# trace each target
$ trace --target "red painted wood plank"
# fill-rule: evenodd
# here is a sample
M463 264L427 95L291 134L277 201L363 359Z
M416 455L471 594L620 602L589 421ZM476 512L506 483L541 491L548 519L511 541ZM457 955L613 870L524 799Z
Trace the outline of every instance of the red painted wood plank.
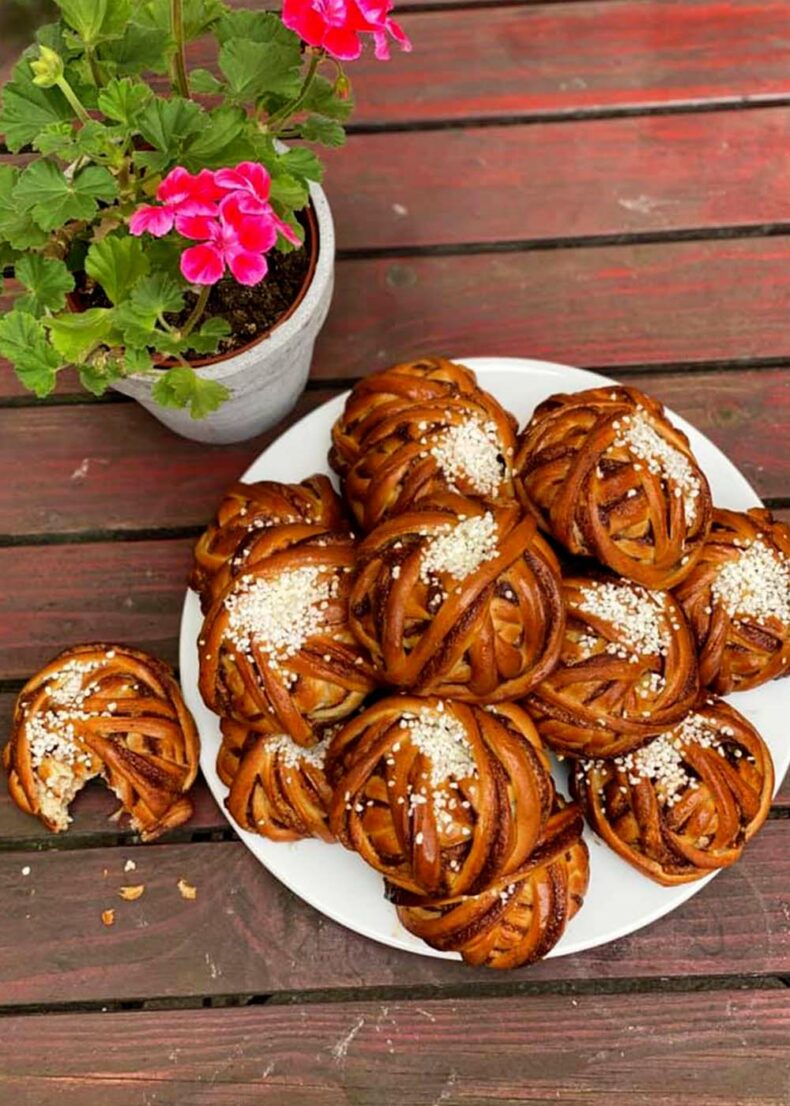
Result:
M368 54L350 70L358 103L355 121L374 124L539 114L560 115L586 110L634 108L783 97L790 93L790 78L786 62L790 33L784 0L663 0L605 0L599 3L524 6L490 9L405 15L402 23L414 42L414 51L383 67Z
M114 543L0 549L0 578L3 582L3 610L0 619L0 678L24 679L69 643L101 639L135 644L175 664L177 657L176 637L193 543L188 540L143 542L130 544Z
M490 355L532 356L583 366L605 366L759 358L790 358L790 329L787 324L790 298L790 238L778 238L688 242L396 259L356 260L339 264L334 304L317 349L313 376L334 379L341 375L358 376L430 349L455 356Z
M780 237L472 254L450 256L344 261L337 265L337 288L331 314L317 346L314 378L354 377L430 350L456 356L484 354L534 356L584 366L603 366L790 357L790 332L787 305L790 300L790 237ZM21 390L6 366L0 368L0 395L17 395Z
M539 995L506 998L323 1003L307 1006L8 1018L4 1023L3 1051L9 1055L0 1083L7 1099L42 1106L125 1106L132 1101L167 1106L189 1102L222 1106L291 1106L378 1106L383 1101L413 1106L471 1103L596 1106L617 1102L658 1106L786 1106L790 1004L786 990L734 991L701 994Z
M345 147L328 153L327 188L333 206L340 249L393 249L441 244L558 239L765 224L787 224L790 219L790 110L783 107L742 112L732 111L435 131L353 135Z
M511 973L498 973L388 949L332 923L292 895L258 863L241 843L165 844L131 849L137 866L132 878L122 871L129 847L0 853L0 888L4 910L0 914L0 991L3 1005L235 994L265 994L372 987L508 985L517 980L537 981L787 974L790 970L787 821L772 821L750 845L744 859L667 918L626 938L577 956L551 960ZM120 901L117 888L130 882L145 885L144 896L132 904ZM176 886L182 877L198 889L195 901L182 900ZM115 906L115 924L108 929L101 923L101 912Z
M274 431L251 442L215 450L177 438L133 403L97 409L91 406L63 406L0 410L0 470L5 474L0 489L0 534L37 535L204 525L224 490L283 428L335 394L330 388L306 392L293 415ZM790 448L786 440L790 419L790 369L701 373L644 373L638 379L639 385L669 404L711 436L766 496L790 495Z
M335 393L326 389L304 393L293 413L272 430L251 441L227 447L212 447L178 438L134 404L112 405L99 410L94 406L38 407L0 410L0 470L5 474L0 491L0 534L34 535L147 528L174 528L207 523L226 487L237 479L254 458L287 427Z

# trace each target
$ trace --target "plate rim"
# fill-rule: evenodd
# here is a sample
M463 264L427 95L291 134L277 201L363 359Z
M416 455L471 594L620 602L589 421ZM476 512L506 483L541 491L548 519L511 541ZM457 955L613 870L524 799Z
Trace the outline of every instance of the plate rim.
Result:
M281 871L275 871L259 852L267 840L238 826L223 804L229 790L218 778L215 765L216 753L213 740L209 749L201 733L200 768L213 797L230 826L260 864L293 894L313 909L348 930L390 948L409 953L457 963L461 962L460 953L442 952L422 943L414 946L412 936L403 930L409 941L401 939L394 930L389 934L371 930L363 921L353 924L322 904L314 896L295 889ZM682 906L725 869L716 869L702 879L668 889L674 892L672 899L649 912L635 924L628 922L611 930L603 940L566 940L569 930L544 959L573 955L596 948L600 948L653 924ZM624 386L620 382L597 372L543 359L478 355L449 359L472 369L476 374L499 373L517 373L539 370L550 376L561 376L570 371L578 380L580 374L589 381L589 386ZM304 415L270 442L245 469L237 480L246 481L274 447L280 447L308 421L313 419L328 408L342 406L350 393L350 388L333 396ZM182 608L179 629L179 656L182 684L198 645L187 631L198 601L195 593L187 587ZM737 476L742 489L754 500L754 506L763 506L761 499L744 475L723 451L703 433L665 404L666 413L679 428L692 437L699 436ZM599 839L587 824L584 837L590 845L598 844L623 866L625 873L637 879L644 878ZM291 843L268 843L291 853L301 845L318 846L335 849L341 846L309 839ZM790 762L790 747L783 766L777 766L774 795L779 791ZM196 686L184 691L184 697L195 714L191 699L206 711ZM336 476L329 474L336 485ZM484 379L480 386L487 388Z

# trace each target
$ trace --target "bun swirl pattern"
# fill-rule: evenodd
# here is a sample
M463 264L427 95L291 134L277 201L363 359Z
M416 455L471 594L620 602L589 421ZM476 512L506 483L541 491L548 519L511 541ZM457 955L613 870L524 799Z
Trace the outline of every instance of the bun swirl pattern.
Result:
M573 554L591 556L615 572L656 590L673 587L689 575L706 539L711 519L711 500L709 486L690 449L686 436L669 422L661 404L633 388L613 386L553 396L540 405L520 437L515 466L517 492L549 533Z
M401 688L481 702L512 699L525 694L553 669L559 656L564 624L559 568L553 552L538 533L534 519L513 506L486 509L482 504L453 495L438 496L433 507L401 514L377 527L359 546L357 572L350 599L350 621L353 632L368 651L382 681Z
M446 896L473 893L524 864L537 843L551 809L553 789L547 761L528 715L511 703L487 710L458 702L397 696L381 700L345 725L332 741L326 768L335 788L329 824L339 840L393 883L417 895Z
M101 775L121 802L121 810L144 841L152 840L189 819L194 809L187 795L198 769L199 743L194 723L168 665L143 653L117 645L92 644L72 648L59 655L25 685L16 702L11 738L3 753L11 797L21 809L38 817L49 830L61 833L71 821L67 808L87 780Z
M767 817L773 791L774 775L770 754L762 739L746 719L722 700L707 699L674 728L635 752L612 760L578 761L572 783L592 827L623 859L658 883L672 885L696 880L716 869L733 864Z
M240 482L233 485L224 496L214 520L197 542L194 553L194 563L189 584L200 595L204 613L214 597L226 587L239 568L253 553L257 559L328 531L348 531L348 523L342 503L326 475L314 475L297 484L262 481L251 484Z
M770 511L753 509L745 513L716 509L711 532L693 571L676 592L697 641L701 684L720 694L752 688L778 677L786 676L790 665L790 529L772 517Z
M573 578L564 581L563 590L566 603L566 630L559 663L527 699L527 705L545 743L555 751L573 756L606 757L629 751L679 721L695 702L699 688L693 638L676 601L668 593L652 592L628 580Z
M557 806L549 819L539 842L526 864L517 872L504 876L480 893L455 899L417 901L398 906L398 916L405 928L437 950L459 952L467 964L498 969L509 969L523 966L546 956L558 942L570 920L581 906L589 881L589 854L582 837L583 821L578 804ZM397 903L402 896L393 888L393 898Z
M354 561L353 541L326 538L275 553L248 568L215 601L205 618L199 641L200 672L199 687L206 705L217 714L244 723L263 733L286 733L302 746L314 745L317 729L350 715L375 685L373 674L348 626L348 596Z
M308 837L317 837L328 842L335 840L326 823L332 792L323 770L328 737L309 749L297 745L287 734L263 735L239 724L225 721L223 725L223 747L226 741L234 748L242 750L231 783L225 806L240 827L276 841L292 841Z
M512 465L516 442L516 422L491 395L479 388L474 373L463 366L435 357L398 365L360 380L354 387L343 412L333 427L329 462L342 477L345 497L354 516L366 532L384 519L413 508L420 500L448 490L494 502L513 500Z

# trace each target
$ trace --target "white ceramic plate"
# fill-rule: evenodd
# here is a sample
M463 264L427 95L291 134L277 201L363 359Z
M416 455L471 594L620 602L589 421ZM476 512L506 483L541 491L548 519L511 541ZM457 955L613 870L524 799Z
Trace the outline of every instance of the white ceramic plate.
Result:
M340 924L380 943L426 956L457 959L457 954L434 951L400 926L394 908L384 900L382 878L348 850L313 840L282 844L237 829L242 840L266 868L306 902ZM631 868L588 830L591 859L590 885L584 906L549 956L569 955L610 942L657 920L693 896L713 875L693 884L670 888L660 887ZM510 358L471 358L462 362L475 370L481 384L518 418L521 427L541 400L558 391L573 391L613 383L608 378L586 371L547 362ZM331 426L344 405L344 394L315 410L268 447L248 469L244 480L268 479L293 483L317 471L331 474L326 460ZM197 596L188 591L183 610L180 645L180 664L184 695L196 719L202 741L201 766L213 794L223 810L227 789L216 775L215 760L220 741L218 719L204 706L198 691L198 659L196 643L202 621ZM764 737L775 760L777 788L790 763L790 748L782 715L788 708L787 691L777 682L733 697L734 704L746 715ZM702 434L670 412L674 422L688 434L693 450L709 480L716 505L738 510L760 505L757 495L732 463ZM566 791L564 770L554 767L559 789ZM748 848L743 863L750 863Z

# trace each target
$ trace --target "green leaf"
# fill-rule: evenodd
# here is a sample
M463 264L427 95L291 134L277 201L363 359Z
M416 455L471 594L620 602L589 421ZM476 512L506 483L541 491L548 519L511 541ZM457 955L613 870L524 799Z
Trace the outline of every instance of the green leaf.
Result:
M197 136L189 145L182 160L185 167L192 171L198 171L203 168L219 168L245 160L252 153L252 149L245 136L249 121L243 109L227 105L208 114L205 125Z
M197 103L174 95L168 100L156 98L148 104L138 119L138 126L141 134L152 146L161 151L170 152L175 155L188 137L196 135L205 126L206 114Z
M321 182L323 175L323 167L320 161L313 151L303 147L296 147L289 150L278 159L278 164L293 176L304 181L312 181Z
M346 121L352 113L354 108L354 101L350 95L344 98L337 95L332 82L318 75L314 80L308 91L304 106L309 111L342 122Z
M202 68L198 68L191 71L189 75L189 80L191 91L201 94L219 94L224 91L225 85L220 81L208 70Z
M221 0L183 0L183 18L185 38L190 42L206 33L223 13L224 5ZM148 26L156 28L158 32L169 36L171 27L171 0L147 0L147 3L141 5L142 10L137 17Z
M126 374L130 374L145 373L150 371L152 366L152 360L149 351L145 348L136 349L134 348L127 348L124 353L124 369Z
M201 378L193 369L186 366L178 366L165 371L153 387L152 394L154 399L164 407L189 408L192 419L201 419L219 407L231 395L226 388L216 382Z
M184 309L184 298L183 291L175 281L160 273L156 273L138 283L132 293L131 302L137 311L154 316L177 313Z
M138 116L153 97L153 91L146 85L126 77L119 79L112 79L98 95L98 107L108 117L130 127L134 125Z
M131 0L57 0L65 22L74 30L85 45L93 46L103 39L116 36L122 32L131 12Z
M97 345L104 343L115 344L118 336L114 328L114 310L107 308L91 308L83 312L66 314L45 320L45 324L49 330L52 344L65 360L72 362L84 362Z
M100 58L117 73L135 76L146 71L164 74L167 70L167 51L169 40L168 36L155 27L144 26L136 22L131 22L126 28L121 38L104 44L98 50Z
M30 212L31 216L42 230L51 231L61 227L70 220L90 220L98 209L98 200L110 201L117 196L117 186L115 180L107 170L98 166L89 166L69 180L55 164L46 160L31 163L21 174L13 193L14 200Z
M4 87L0 115L0 133L4 133L6 145L13 152L17 152L27 144L32 144L43 129L49 124L73 119L73 112L58 88L43 89L35 85L29 61L38 55L38 49L34 47L25 52L13 71L12 80Z
M32 391L40 398L50 394L55 385L57 372L62 363L55 351L48 342L41 322L31 315L20 310L15 310L0 318L0 354L12 362L18 377L25 387Z
M242 39L254 42L268 42L275 38L279 38L283 41L294 39L298 42L298 36L286 28L278 16L271 12L260 12L248 9L238 9L225 12L219 20L215 29L216 38L223 45L232 39Z
M50 123L39 133L33 143L34 147L45 156L55 156L64 161L73 160L78 151L77 133L71 122L62 121L57 123Z
M15 268L15 276L28 290L28 294L17 301L17 307L39 317L47 311L60 311L66 306L66 294L74 289L74 279L63 261L55 259L47 259L38 254L28 254L20 259Z
M83 387L97 397L104 395L111 381L118 378L121 374L112 358L108 358L103 362L92 364L85 364L78 366L79 379Z
M24 250L44 245L48 240L48 236L34 223L29 214L22 208L14 197L14 192L20 176L19 170L12 166L0 165L0 239L4 239L13 249Z
M257 100L267 94L274 94L289 98L297 96L302 84L301 74L302 58L299 39L276 20L285 35L273 34L269 42L249 41L237 38L231 39L222 46L219 55L219 66L228 83L230 94L239 101Z
M99 241L93 242L88 251L85 263L85 270L102 288L112 303L117 304L126 299L137 282L149 273L149 263L143 244L139 239L130 237L121 238L116 235L109 235Z
M201 326L200 330L192 333L187 340L187 345L197 353L207 355L216 353L221 339L229 336L231 332L230 324L223 318L216 317L208 320Z
M338 148L343 146L346 141L345 131L339 122L316 115L312 115L300 125L299 130L302 138L307 141L317 142L329 147Z
M287 173L277 175L272 177L270 195L273 202L287 209L298 210L306 206L309 196L307 188L303 183Z

